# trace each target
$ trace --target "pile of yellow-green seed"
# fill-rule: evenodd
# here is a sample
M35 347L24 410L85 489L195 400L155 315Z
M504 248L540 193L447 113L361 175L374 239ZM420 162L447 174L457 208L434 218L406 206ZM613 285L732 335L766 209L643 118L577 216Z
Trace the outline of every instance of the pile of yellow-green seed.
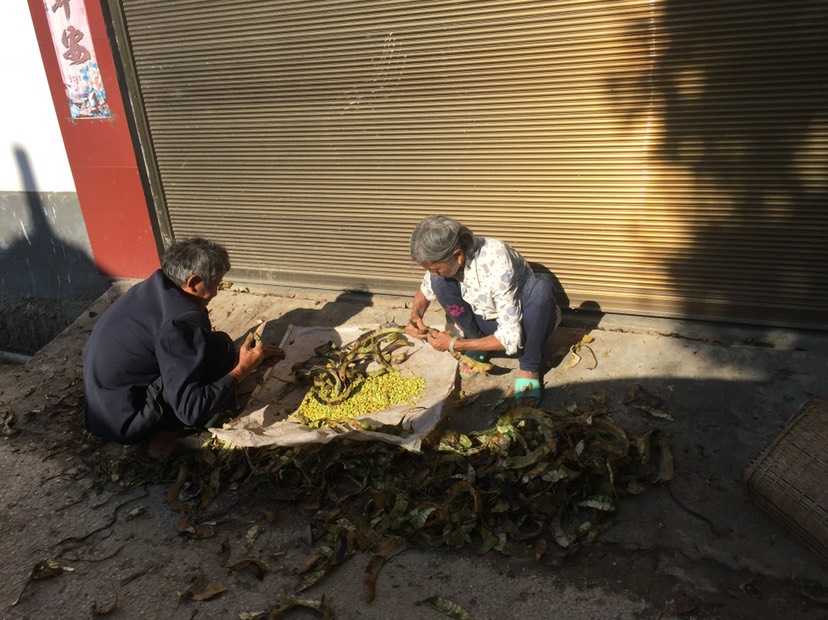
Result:
M338 405L325 405L315 398L312 390L307 394L298 408L291 416L314 428L325 425L326 420L339 420L356 417L386 409L394 405L406 402L414 404L425 386L425 379L417 376L404 377L396 369L377 376L369 376L358 378L359 384L353 395Z

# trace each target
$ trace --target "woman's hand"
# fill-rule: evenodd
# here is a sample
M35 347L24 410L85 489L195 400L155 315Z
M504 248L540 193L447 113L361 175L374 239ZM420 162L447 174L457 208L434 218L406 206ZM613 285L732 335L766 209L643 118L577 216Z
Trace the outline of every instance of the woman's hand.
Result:
M453 337L448 332L444 332L436 329L429 329L427 335L427 341L436 351L448 351Z
M418 289L411 303L411 312L410 319L405 328L406 333L414 338L422 340L426 339L428 334L429 328L423 321L423 317L430 304L423 293L422 290Z
M427 338L429 331L428 326L424 324L422 317L412 317L410 321L406 324L405 331L406 333L414 338L422 340Z

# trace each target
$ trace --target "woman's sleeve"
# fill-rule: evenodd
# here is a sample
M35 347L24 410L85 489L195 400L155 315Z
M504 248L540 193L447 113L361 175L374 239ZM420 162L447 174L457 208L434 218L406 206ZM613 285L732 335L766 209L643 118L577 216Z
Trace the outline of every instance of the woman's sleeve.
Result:
M497 312L497 328L494 335L504 347L507 355L515 354L521 347L522 337L522 310L520 304L517 277L513 264L505 247L500 246L492 257L489 273L492 278L491 286L493 302Z
M429 302L433 302L437 299L431 285L431 274L426 270L420 288L421 291L425 297Z

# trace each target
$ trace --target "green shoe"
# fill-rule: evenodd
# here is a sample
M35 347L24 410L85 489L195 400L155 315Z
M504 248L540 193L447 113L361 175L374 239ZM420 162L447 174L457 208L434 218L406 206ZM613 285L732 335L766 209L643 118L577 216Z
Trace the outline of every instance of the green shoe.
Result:
M515 389L514 400L516 404L526 406L538 406L542 399L542 387L539 379L529 378L517 378L515 381Z

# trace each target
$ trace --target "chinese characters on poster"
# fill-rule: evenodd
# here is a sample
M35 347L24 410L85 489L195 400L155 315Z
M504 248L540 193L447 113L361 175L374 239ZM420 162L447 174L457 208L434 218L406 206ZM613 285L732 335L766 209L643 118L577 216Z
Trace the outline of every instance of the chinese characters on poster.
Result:
M50 26L51 34L61 72L67 99L72 118L76 119L107 118L111 115L92 42L84 0L45 0L44 6Z

